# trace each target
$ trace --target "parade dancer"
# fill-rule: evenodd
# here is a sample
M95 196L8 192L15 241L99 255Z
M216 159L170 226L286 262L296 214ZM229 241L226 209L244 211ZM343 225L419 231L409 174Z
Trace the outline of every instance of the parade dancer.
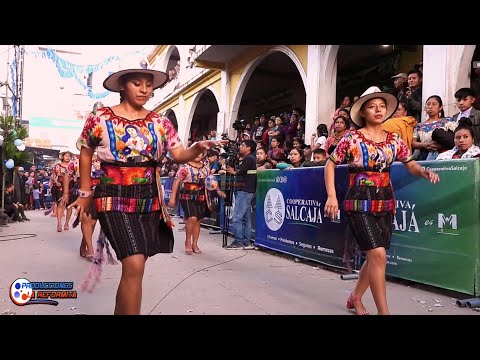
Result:
M350 118L361 129L352 131L343 137L330 157L325 169L325 181L328 198L325 207L325 215L332 219L337 218L339 209L335 186L335 167L345 161L349 168L349 189L345 197L344 210L347 215L348 223L360 250L366 252L366 259L362 266L356 286L347 301L347 309L354 309L357 315L369 314L362 302L362 297L369 286L379 314L389 314L389 309L387 304L385 270L386 272L386 251L390 246L395 208L394 195L390 180L390 167L394 160L401 161L412 174L426 179L435 184L440 180L438 174L422 168L413 158L409 149L397 134L382 130L381 124L396 112L398 101L393 95L382 92L376 87L370 87L351 107Z

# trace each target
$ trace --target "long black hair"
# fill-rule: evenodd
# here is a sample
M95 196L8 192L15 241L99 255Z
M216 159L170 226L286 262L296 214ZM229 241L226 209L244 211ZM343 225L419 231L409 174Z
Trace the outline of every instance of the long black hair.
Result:
M425 103L426 103L432 98L437 100L439 104L442 108L439 112L439 117L441 118L445 118L445 114L443 108L443 102L440 96L438 95L433 95L429 97L428 97Z
M464 129L469 131L472 138L473 139L475 140L474 132L472 127L473 125L470 119L463 117L465 118L461 118L458 122L458 125L454 132L454 134L458 131Z

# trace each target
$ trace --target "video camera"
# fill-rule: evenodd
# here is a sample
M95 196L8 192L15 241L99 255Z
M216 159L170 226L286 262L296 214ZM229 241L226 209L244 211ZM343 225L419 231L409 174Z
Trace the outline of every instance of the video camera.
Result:
M232 125L233 129L234 129L241 132L241 131L245 130L245 119L237 119Z
M221 135L222 140L228 140L228 144L224 146L224 149L227 155L226 164L226 165L234 168L238 165L239 159L239 143L236 141L230 139L226 133L225 133Z

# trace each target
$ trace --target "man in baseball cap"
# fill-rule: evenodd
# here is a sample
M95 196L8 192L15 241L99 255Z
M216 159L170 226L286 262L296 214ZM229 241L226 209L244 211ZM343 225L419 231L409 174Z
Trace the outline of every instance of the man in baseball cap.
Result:
M395 79L398 78L404 78L402 79L407 80L408 77L406 73L399 73L396 75L391 77Z
M399 73L391 78L394 79L394 84L395 94L397 98L399 101L404 99L405 97L405 91L408 85L407 81L408 75L405 73Z

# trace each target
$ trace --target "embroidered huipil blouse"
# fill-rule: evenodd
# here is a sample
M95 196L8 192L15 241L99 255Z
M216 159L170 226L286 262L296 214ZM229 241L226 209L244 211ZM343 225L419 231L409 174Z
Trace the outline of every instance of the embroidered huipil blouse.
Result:
M340 140L334 152L330 155L329 159L338 165L344 162L348 163L350 176L349 187L345 200L345 211L350 212L383 213L395 213L395 202L389 174L391 164L396 160L405 163L413 159L410 151L401 138L393 132L387 132L386 141L377 143L368 139L359 131L352 130Z
M109 107L105 107L96 110L89 115L86 121L85 125L76 145L79 150L83 147L89 148L97 152L98 159L103 162L127 162L129 157L141 156L143 161L155 160L159 161L166 152L176 148L181 145L181 141L173 125L169 119L161 116L155 112L150 112L144 119L129 120L117 115L109 108Z

